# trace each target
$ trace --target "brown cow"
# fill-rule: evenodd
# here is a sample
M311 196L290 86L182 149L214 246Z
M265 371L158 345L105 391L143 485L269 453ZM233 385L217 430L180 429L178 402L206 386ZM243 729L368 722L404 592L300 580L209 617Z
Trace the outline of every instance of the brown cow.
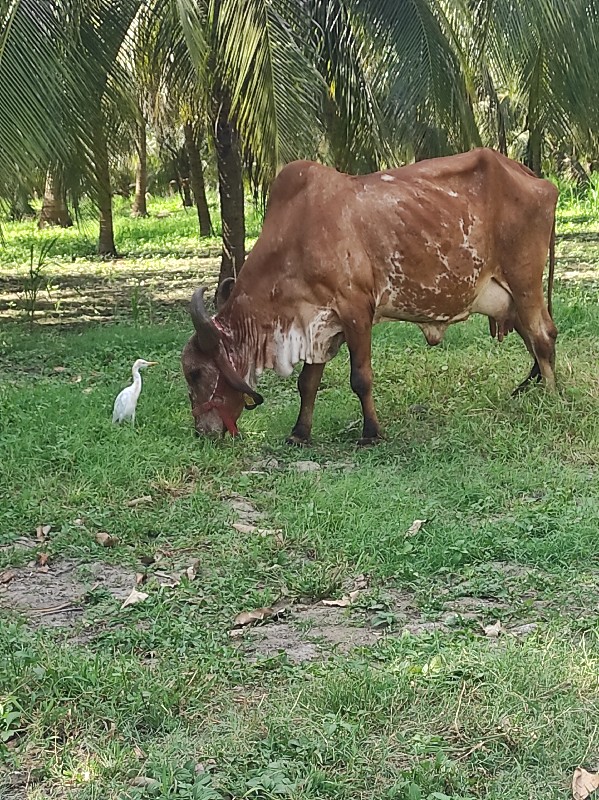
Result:
M405 320L419 325L429 345L440 343L448 326L478 312L489 317L491 333L499 339L514 328L522 337L535 363L519 390L534 380L542 380L553 390L556 330L550 314L556 188L519 164L491 150L481 149L462 154L424 161L397 169L353 177L313 162L295 162L285 167L274 181L261 234L236 282L224 282L217 294L218 313L211 319L204 308L202 288L193 295L190 311L196 332L184 348L182 359L197 433L237 433L236 423L243 409L264 401L254 388L258 377L265 368L287 377L298 362L305 362L298 381L302 406L288 442L300 444L309 442L315 398L325 365L346 341L351 358L351 387L361 400L364 422L361 444L374 443L381 435L372 395L371 334L372 325L383 320ZM543 292L543 271L550 248L549 299L546 307Z

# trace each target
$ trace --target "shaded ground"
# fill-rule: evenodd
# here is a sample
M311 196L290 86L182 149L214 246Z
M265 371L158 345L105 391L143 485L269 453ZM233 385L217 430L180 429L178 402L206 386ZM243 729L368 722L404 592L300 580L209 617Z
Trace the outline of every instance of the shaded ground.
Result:
M195 252L176 256L166 252L158 258L135 255L126 258L104 261L80 258L73 262L57 259L50 262L46 268L35 306L37 322L41 324L78 324L90 322L104 322L125 317L150 321L163 319L170 311L185 307L194 289L199 285L207 285L211 292L215 289L220 259L218 246L207 247L198 243ZM599 258L599 226L592 230L572 229L572 218L567 218L567 225L562 224L557 240L557 278L563 281L597 281L596 265ZM0 321L23 318L25 273L23 265L16 265L11 269L4 269L0 279Z

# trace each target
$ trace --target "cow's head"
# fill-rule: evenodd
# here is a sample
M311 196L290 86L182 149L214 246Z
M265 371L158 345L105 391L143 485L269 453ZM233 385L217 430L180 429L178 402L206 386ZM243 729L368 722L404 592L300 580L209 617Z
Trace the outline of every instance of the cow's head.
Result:
M205 286L194 293L190 306L190 313L196 331L184 348L182 354L182 367L188 386L196 432L201 435L206 434L224 434L227 429L232 435L237 435L238 431L236 423L244 407L252 408L264 402L262 396L253 390L236 371L228 355L224 338L205 308L204 299Z

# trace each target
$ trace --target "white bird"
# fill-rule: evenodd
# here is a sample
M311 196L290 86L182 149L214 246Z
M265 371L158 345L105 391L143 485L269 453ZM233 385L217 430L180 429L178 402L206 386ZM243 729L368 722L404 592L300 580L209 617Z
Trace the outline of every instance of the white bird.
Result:
M119 423L129 419L134 426L135 420L136 406L142 387L142 382L139 370L156 364L158 362L150 362L143 359L137 359L132 367L133 383L121 391L115 400L112 419L112 423Z

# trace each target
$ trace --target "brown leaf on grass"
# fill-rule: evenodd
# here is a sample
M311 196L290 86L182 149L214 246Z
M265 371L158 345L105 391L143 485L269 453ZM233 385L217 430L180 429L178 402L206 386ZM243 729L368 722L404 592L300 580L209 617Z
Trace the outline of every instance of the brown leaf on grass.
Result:
M0 574L0 585L7 584L16 577L16 572L9 570Z
M78 376L73 376L71 379L71 383L77 384L81 382L82 380L82 376L80 375L76 375Z
M196 559L185 571L186 576L189 581L193 581L196 577L199 565L199 560Z
M36 537L37 541L41 542L45 542L48 535L51 529L51 525L39 525L36 529Z
M235 625L243 627L267 619L277 613L272 607L263 607L254 610L242 612L235 617L234 621Z
M135 580L136 587L146 582L147 578L147 577L146 573L136 573Z
M353 582L352 591L360 590L364 590L369 588L370 582L369 576L364 574L360 574L362 575L357 576Z
M322 605L342 608L351 606L355 601L360 594L360 590L355 590L346 595L339 599L322 600L321 603Z
M40 567L46 567L50 558L48 553L46 552L41 552L43 553L39 553L36 560L36 564Z
M111 535L106 532L98 532L95 538L97 543L103 547L109 548L113 547L118 543L118 539Z
M63 366L55 366L53 369L53 371L57 373L61 373L66 371L66 368Z
M580 767L577 767L573 775L572 784L572 790L573 800L585 800L594 792L599 788L599 773L591 773Z
M121 610L127 607L144 601L148 597L148 593L140 592L134 588L129 595L125 600L121 606Z
M260 528L252 524L240 523L233 523L232 526L235 530L242 534L250 534L254 533L264 538L269 536L273 536L278 539L282 533L282 529L270 529Z
M416 535L420 531L422 527L427 521L426 519L416 519L407 530L404 535L406 537L410 537Z
M129 507L136 507L143 504L151 503L153 499L151 495L145 495L143 496L126 501L125 505Z
M489 638L497 638L505 631L500 620L499 620L494 623L490 625L485 626L484 629L485 636Z

